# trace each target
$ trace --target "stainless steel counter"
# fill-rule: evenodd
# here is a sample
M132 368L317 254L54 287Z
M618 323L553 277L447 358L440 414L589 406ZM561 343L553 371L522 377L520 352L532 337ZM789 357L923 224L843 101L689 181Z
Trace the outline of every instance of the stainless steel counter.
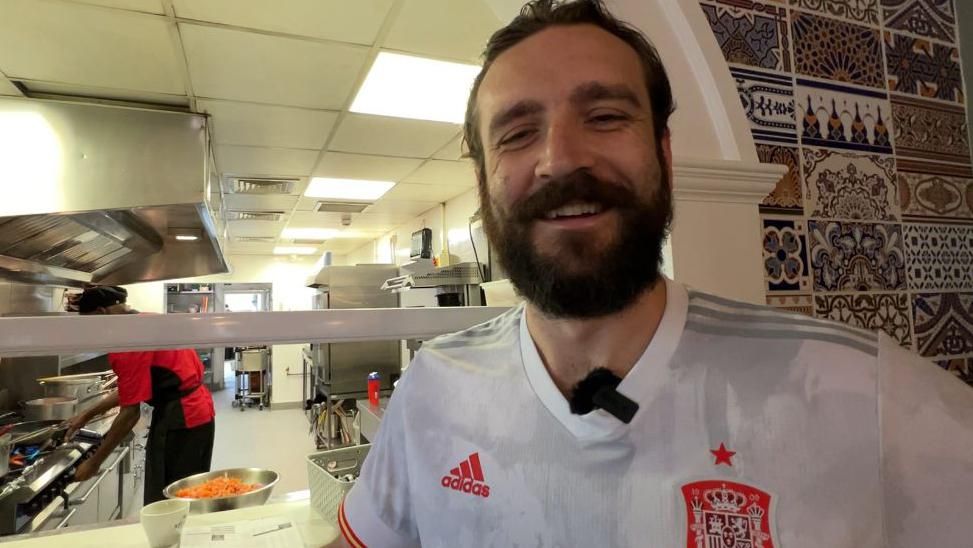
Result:
M380 423L388 406L388 398L381 398L378 406L374 406L366 399L357 400L357 408L359 412L361 436L364 438L361 443L368 443L374 441L377 434Z
M66 443L39 459L14 480L5 484L0 492L0 535L25 534L58 529L74 524L93 523L114 520L121 516L125 507L134 496L133 481L127 481L133 474L132 457L133 440L130 435L107 459L99 475L84 482L72 482L75 467L96 449L97 442L82 441ZM89 424L86 428L104 436L115 419L114 414Z

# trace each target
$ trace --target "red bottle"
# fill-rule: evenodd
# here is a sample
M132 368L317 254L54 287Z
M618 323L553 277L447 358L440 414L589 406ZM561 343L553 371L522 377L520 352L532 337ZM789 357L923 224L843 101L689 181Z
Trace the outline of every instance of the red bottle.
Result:
M368 376L367 388L369 401L371 405L378 406L379 404L379 394L381 381L380 380L380 376L378 372L371 372Z

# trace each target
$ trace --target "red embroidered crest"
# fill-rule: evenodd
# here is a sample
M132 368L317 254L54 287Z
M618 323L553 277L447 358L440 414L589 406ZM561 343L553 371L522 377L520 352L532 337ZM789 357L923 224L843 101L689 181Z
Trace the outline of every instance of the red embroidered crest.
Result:
M775 548L771 525L771 495L759 489L747 485L724 480L696 481L682 486L681 491L686 504L687 518L687 548Z

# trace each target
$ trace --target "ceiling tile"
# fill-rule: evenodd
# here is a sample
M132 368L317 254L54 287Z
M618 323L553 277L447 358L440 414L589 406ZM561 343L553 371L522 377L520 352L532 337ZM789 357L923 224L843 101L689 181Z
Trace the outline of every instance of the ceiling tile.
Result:
M313 150L216 145L215 150L217 166L222 173L229 173L237 175L292 176L305 176L309 173L320 152Z
M330 145L330 150L345 152L416 158L427 158L444 146L449 139L455 135L458 127L453 124L349 113L341 123Z
M456 137L435 153L432 157L436 159L449 160L459 160L463 158L463 149L462 145L463 135L461 131Z
M285 221L276 222L260 221L232 221L228 223L228 231L231 238L236 237L268 237L277 238L285 225Z
M403 215L407 216L406 220L410 219L440 205L440 203L435 201L421 201L393 200L381 199L367 208L364 213L369 214L378 214Z
M184 94L184 88L180 66L169 24L164 18L118 10L108 10L86 5L40 0L4 0L0 27L0 66L10 79L28 79L174 94Z
M287 0L284 10L281 3L264 0L174 0L174 6L178 17L292 34L368 45L372 45L393 0Z
M198 110L213 115L214 142L218 144L247 145L288 148L319 149L323 147L338 116L336 111L313 110L300 108L262 105L219 100L198 100Z
M477 62L490 36L503 25L482 0L405 0L403 6L382 46L386 48L432 56Z
M274 247L278 244L271 243L237 242L231 241L227 247L227 254L252 255L272 255Z
M337 110L344 106L363 67L368 51L365 47L269 36L261 34L181 23L179 26L189 64L189 68L195 94L200 97L230 99L284 105Z
M404 201L444 202L456 196L465 192L473 186L471 184L465 187L457 185L416 184L404 183L399 183L385 194L382 198L382 201Z
M128 10L137 11L148 13L161 14L165 13L161 0L73 0L74 2Z
M284 211L289 213L294 207L299 199L299 196L290 195L276 196L266 196L239 194L225 194L225 202L227 209L234 210L255 210L278 211Z
M301 197L298 202L295 212L313 212L314 209L319 199L313 198Z
M325 177L391 181L398 181L417 169L423 163L421 159L343 153L335 152L327 152L313 172L314 176Z
M477 184L473 166L471 161L459 161L429 160L407 177L403 182L410 183L445 185L450 185L468 188Z
M396 202L402 206L399 211L389 211L355 214L351 214L352 222L348 229L385 232L390 228L412 219L415 215L438 205L434 203L425 203L421 206L417 205L407 208L408 204L401 202ZM288 226L301 227L331 228L342 229L342 214L336 213L321 213L310 211L296 211L291 218ZM413 213L418 207L424 207L417 213Z

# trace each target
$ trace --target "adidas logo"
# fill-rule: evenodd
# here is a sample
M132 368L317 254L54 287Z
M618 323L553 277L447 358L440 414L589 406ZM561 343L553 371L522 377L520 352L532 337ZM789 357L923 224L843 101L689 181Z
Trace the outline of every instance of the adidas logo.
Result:
M448 475L443 476L441 483L442 487L486 498L490 496L490 490L489 486L485 484L485 480L479 458L478 453L473 453L457 467L452 469Z

